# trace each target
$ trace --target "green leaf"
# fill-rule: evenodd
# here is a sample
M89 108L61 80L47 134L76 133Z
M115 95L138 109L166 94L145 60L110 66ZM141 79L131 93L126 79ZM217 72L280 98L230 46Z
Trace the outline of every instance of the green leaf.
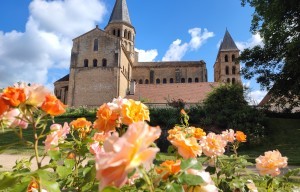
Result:
M48 151L48 153L51 159L56 160L56 161L60 159L61 159L61 155L60 151L53 150L49 150L51 151Z
M103 189L102 192L120 192L120 190L114 187L107 187Z
M56 171L61 179L64 179L65 178L72 173L72 169L69 168L64 166L58 166L56 170Z
M193 169L200 170L202 169L202 165L195 159L194 159L190 158L192 159L182 160L180 166L182 171L185 171L189 169Z
M6 172L1 174L0 175L0 191L26 191L27 187L31 180L31 177L23 176L18 176L11 174L13 173Z
M55 192L60 192L59 184L56 181L56 174L52 172L49 172L45 170L39 170L34 173L37 174L37 175L40 181L42 188L48 191Z
M188 174L183 174L181 175L180 175L178 179L179 179L179 181L183 184L192 185L197 186L195 185L199 185L203 183L204 183L204 182L201 176Z
M166 188L166 192L184 192L184 190L182 186L182 185L174 183L170 183L172 184L167 184Z
M68 168L72 169L75 165L75 160L73 159L65 159L64 162L65 166Z

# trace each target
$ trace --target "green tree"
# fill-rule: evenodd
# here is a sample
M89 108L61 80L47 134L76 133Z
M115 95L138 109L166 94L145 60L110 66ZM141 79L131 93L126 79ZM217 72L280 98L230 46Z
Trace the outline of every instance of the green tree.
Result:
M246 64L242 70L242 73L246 79L256 77L257 82L260 83L261 87L270 90L273 100L279 105L283 106L287 103L289 103L291 108L296 106L300 106L300 0L241 0L244 7L247 3L248 4L255 9L252 20L251 31L253 33L259 33L263 40L264 46L256 46L250 49L245 49L241 54L240 61Z

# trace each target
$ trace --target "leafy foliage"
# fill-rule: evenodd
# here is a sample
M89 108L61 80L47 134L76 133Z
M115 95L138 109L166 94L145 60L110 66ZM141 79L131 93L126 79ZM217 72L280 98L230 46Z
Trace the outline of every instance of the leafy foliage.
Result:
M263 39L264 45L246 49L241 53L240 60L245 63L245 67L242 69L242 73L246 79L257 77L257 82L260 83L263 88L267 88L270 92L272 96L271 100L275 102L282 107L287 103L289 104L288 108L292 108L300 105L300 51L300 1L296 0L288 0L284 1L278 0L241 0L244 6L248 4L255 9L252 20L251 31L254 33L258 33Z

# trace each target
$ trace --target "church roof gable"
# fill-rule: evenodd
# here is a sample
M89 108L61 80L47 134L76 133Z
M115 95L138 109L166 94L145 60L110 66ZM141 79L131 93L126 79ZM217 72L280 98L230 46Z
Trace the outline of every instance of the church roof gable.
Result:
M109 23L119 22L123 22L128 24L131 25L131 22L127 5L126 0L116 0L116 2L113 9L112 13L109 20Z
M220 51L236 50L239 50L236 45L233 39L227 29L226 30L226 31L222 42L220 46Z

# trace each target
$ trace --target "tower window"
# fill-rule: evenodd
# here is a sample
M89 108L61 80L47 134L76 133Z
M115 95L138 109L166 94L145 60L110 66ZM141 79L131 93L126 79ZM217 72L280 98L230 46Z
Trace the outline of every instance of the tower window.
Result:
M141 78L139 81L139 84L143 84L143 80Z
M235 78L232 78L232 84L235 84Z
M227 83L230 83L230 78L227 78Z
M95 39L94 42L94 51L98 51L98 39Z
M181 83L185 83L185 78L181 78Z
M188 83L192 83L192 78L188 78Z
M116 31L117 30L113 29L113 35L116 35Z
M102 59L102 66L105 67L107 66L107 59L103 58L105 59Z
M225 55L225 62L228 62L228 55Z
M156 79L156 84L160 84L160 79Z
M170 78L170 83L174 83L174 79L172 78Z
M232 62L235 62L235 55L233 53L232 58Z
M128 35L128 40L131 40L131 32L129 30Z
M163 78L163 84L166 84L167 82L166 78Z
M127 30L125 28L124 33L124 38L127 38Z
M84 67L88 67L88 59L85 59L84 62Z
M97 63L98 63L97 59L94 59L93 62L93 66L96 67L97 67Z
M118 31L117 36L120 37L120 29L118 29Z
M229 68L230 67L226 66L225 71L226 75L229 75Z
M199 78L196 77L195 80L195 82L199 82Z
M236 67L234 65L232 68L232 74L236 74Z
M154 82L154 71L152 69L150 72L150 84L153 84Z
M149 80L147 78L145 81L145 84L149 84Z

